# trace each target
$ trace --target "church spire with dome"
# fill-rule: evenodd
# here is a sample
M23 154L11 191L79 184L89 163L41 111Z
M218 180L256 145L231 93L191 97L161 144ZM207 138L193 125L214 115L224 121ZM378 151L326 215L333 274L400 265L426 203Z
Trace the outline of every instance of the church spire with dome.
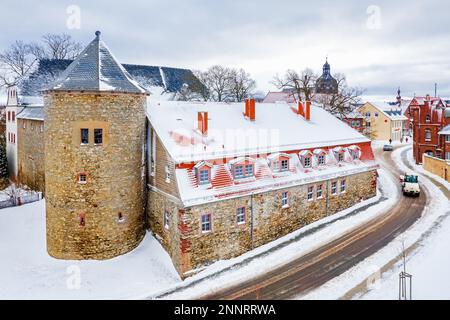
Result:
M331 67L328 61L328 57L327 55L325 64L323 66L323 73L318 79L316 83L316 93L325 94L336 94L338 91L338 84L336 80L332 77L331 72Z

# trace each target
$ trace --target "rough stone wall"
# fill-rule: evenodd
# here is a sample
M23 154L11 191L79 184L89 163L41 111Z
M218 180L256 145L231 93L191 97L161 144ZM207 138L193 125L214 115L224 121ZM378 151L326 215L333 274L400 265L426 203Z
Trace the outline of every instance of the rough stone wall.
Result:
M54 257L64 259L106 259L126 253L137 246L144 236L145 196L142 156L145 134L145 96L141 95L104 93L100 94L51 92L44 97L46 111L45 134L45 164L47 243L48 253ZM103 128L104 143L100 145L93 145L93 128ZM89 127L89 145L81 145L80 128ZM77 180L80 173L86 174L88 181L81 185ZM83 214L85 225L80 224ZM123 218L119 220L119 212Z
M169 251L181 275L185 273L221 259L227 259L238 256L256 247L260 246L292 232L306 225L344 209L350 207L364 199L370 198L376 195L376 170L345 177L347 184L346 192L333 196L330 191L332 181L338 181L338 187L343 178L315 183L311 185L304 185L255 195L236 198L184 209L178 222L179 227L177 231L180 238L180 259L176 253L176 248ZM211 233L201 234L201 215L209 212L212 216L212 229ZM246 213L246 223L238 226L235 213L238 207L245 207ZM289 208L282 208L281 197L283 191L289 192ZM314 201L307 201L307 186L314 186ZM323 184L323 199L316 199L316 186ZM253 202L253 241L251 235L251 206ZM154 220L150 222L152 228L156 228L157 222ZM177 241L166 241L166 248ZM156 217L162 209L154 207ZM169 237L175 237L172 233Z
M30 189L42 192L45 194L45 188L44 141L43 121L18 119L17 137L18 151L18 182L29 187Z

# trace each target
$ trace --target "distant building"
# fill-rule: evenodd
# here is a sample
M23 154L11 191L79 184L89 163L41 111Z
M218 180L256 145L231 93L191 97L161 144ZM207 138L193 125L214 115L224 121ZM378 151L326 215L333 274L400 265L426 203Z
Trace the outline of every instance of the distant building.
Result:
M331 69L330 65L327 59L323 67L323 72L321 76L317 79L315 87L315 93L320 94L337 94L338 92L338 83L336 79L331 75Z
M342 120L354 129L363 134L365 134L364 116L362 116L359 112L355 111L354 111L349 114L345 116Z
M290 91L286 90L287 91L277 92L269 92L263 100L262 102L265 103L277 103L281 102L290 103L297 103L296 94Z
M450 132L449 128L450 122L450 108L446 105L445 101L437 97L431 97L428 95L425 97L415 97L411 102L408 109L409 114L412 117L414 142L413 147L413 152L414 158L417 164L422 163L422 157L424 153L430 156L442 159L450 160Z
M386 141L390 140L395 141L399 141L409 134L408 119L402 114L402 110L398 108L397 104L373 102L366 102L363 106L358 109L358 112L363 115L364 119L366 135L372 140L382 140Z

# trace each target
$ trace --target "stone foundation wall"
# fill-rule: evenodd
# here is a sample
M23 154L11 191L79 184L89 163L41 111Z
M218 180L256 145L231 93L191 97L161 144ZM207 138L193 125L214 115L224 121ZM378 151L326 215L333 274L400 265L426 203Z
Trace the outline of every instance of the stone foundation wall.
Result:
M45 188L44 141L44 121L18 119L17 135L18 153L18 182L29 187L30 189L41 192L45 195Z
M211 203L184 209L178 220L179 227L166 236L171 240L162 240L165 246L169 251L179 271L182 275L218 260L227 259L238 256L250 250L279 238L313 222L354 205L362 200L376 196L376 171L372 171L342 178L305 185ZM201 216L208 213L212 215L212 231L205 234L201 231ZM342 179L346 180L347 187L345 192L331 195L331 182L338 181L338 190ZM158 225L157 221L162 209L153 206L154 216L149 222L152 229L159 233L161 229ZM245 223L238 226L236 211L238 207L245 207L246 213ZM289 206L282 209L282 194L286 190L289 194ZM307 200L307 186L314 186L314 196L312 201ZM322 199L316 199L316 185L323 185L323 195ZM181 251L170 246L177 242L172 239L179 234ZM251 219L253 205L253 232Z
M139 244L145 233L145 176L143 159L145 132L145 96L128 94L53 93L45 96L46 113L45 120L45 164L47 243L48 253L54 257L64 259L108 259L128 252ZM99 145L94 143L94 128L103 128L103 144ZM89 145L81 144L80 128L89 128ZM78 179L80 174L86 174L86 183L80 183ZM84 216L84 226L80 221Z

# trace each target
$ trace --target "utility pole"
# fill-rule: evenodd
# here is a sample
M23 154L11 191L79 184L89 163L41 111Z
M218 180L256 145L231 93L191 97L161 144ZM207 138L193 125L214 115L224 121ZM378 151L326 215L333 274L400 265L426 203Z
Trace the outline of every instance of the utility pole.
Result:
M403 266L403 270L399 275L399 300L412 300L412 275L407 273L406 270L406 253L405 248L404 241L402 241L402 250ZM409 283L409 299L408 296L407 289L408 285Z

